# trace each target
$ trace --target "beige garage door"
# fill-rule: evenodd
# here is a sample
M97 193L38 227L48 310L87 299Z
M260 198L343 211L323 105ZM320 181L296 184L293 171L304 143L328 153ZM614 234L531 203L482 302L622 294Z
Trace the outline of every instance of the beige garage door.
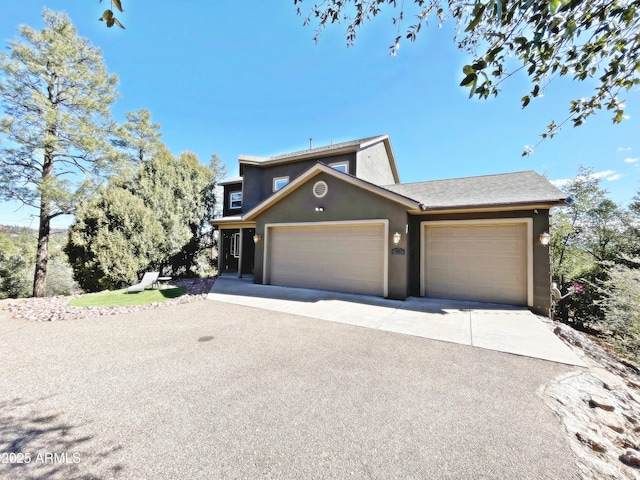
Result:
M360 224L352 225L333 225L269 227L268 233L267 284L310 288L384 296L384 250L385 229L383 224Z
M454 224L426 225L423 286L426 296L521 305L527 305L527 227L526 223L476 224Z

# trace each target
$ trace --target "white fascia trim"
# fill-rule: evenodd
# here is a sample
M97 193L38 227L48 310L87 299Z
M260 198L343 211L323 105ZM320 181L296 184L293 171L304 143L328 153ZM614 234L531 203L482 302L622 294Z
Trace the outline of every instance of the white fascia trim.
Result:
M425 280L426 260L425 256L426 240L426 227L432 225L495 224L524 223L527 227L527 304L528 307L533 307L533 294L534 290L533 281L533 218L505 218L503 219L454 220L432 221L420 221L420 295L424 297L426 290Z
M368 220L325 221L319 222L300 222L278 223L264 224L263 272L263 280L264 284L271 284L269 259L270 255L269 247L270 237L270 229L281 227L298 227L302 228L306 227L319 226L352 225L378 225L382 224L384 228L383 276L383 296L388 298L389 256L389 219L370 219Z
M283 158L267 158L249 157L245 156L239 157L239 163L243 164L259 166L265 166L282 164L293 163L301 160L317 158L320 159L329 156L333 156L346 153L357 152L357 146L347 146L338 148L320 151L305 152L298 155L282 157Z
M239 155L238 159L239 163L251 164L255 165L259 165L263 164L269 160L269 159L265 157L261 157L246 155Z
M380 141L389 140L389 135L380 135L382 136L375 137L367 141L360 144L360 149L363 149L380 142Z
M243 177L242 177L238 176L240 177L229 178L217 183L219 186L230 185L230 184L241 183L243 182Z

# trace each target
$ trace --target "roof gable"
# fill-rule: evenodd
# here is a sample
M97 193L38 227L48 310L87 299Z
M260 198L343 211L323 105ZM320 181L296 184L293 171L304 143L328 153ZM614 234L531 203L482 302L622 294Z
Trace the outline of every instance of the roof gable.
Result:
M295 191L313 177L323 173L333 176L348 183L376 194L395 202L402 204L411 209L420 209L419 203L399 193L394 192L358 178L352 175L341 172L322 163L318 163L281 189L266 199L248 212L243 216L243 220L254 220L259 214L282 200L290 194Z

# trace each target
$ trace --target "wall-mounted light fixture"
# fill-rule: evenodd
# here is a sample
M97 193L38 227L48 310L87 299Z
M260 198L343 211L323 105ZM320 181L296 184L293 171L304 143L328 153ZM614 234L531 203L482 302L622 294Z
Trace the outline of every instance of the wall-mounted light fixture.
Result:
M548 232L544 232L540 234L539 237L540 244L544 246L548 246L550 242L551 236Z
M398 245L400 243L401 239L401 234L398 232L396 232L393 236L393 241L394 245Z
M316 207L315 210L317 212L323 212L324 210L324 208L322 207Z
M253 240L256 244L260 242L262 240L262 236L261 234L257 234L253 236Z

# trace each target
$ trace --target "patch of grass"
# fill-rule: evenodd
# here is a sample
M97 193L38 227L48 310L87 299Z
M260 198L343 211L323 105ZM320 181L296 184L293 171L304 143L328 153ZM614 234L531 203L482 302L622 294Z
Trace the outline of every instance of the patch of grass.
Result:
M94 306L98 307L107 306L133 306L144 305L156 302L161 302L184 295L187 290L183 287L172 287L174 288L153 289L142 292L128 294L125 289L84 295L70 301L68 305L78 307L90 307Z

